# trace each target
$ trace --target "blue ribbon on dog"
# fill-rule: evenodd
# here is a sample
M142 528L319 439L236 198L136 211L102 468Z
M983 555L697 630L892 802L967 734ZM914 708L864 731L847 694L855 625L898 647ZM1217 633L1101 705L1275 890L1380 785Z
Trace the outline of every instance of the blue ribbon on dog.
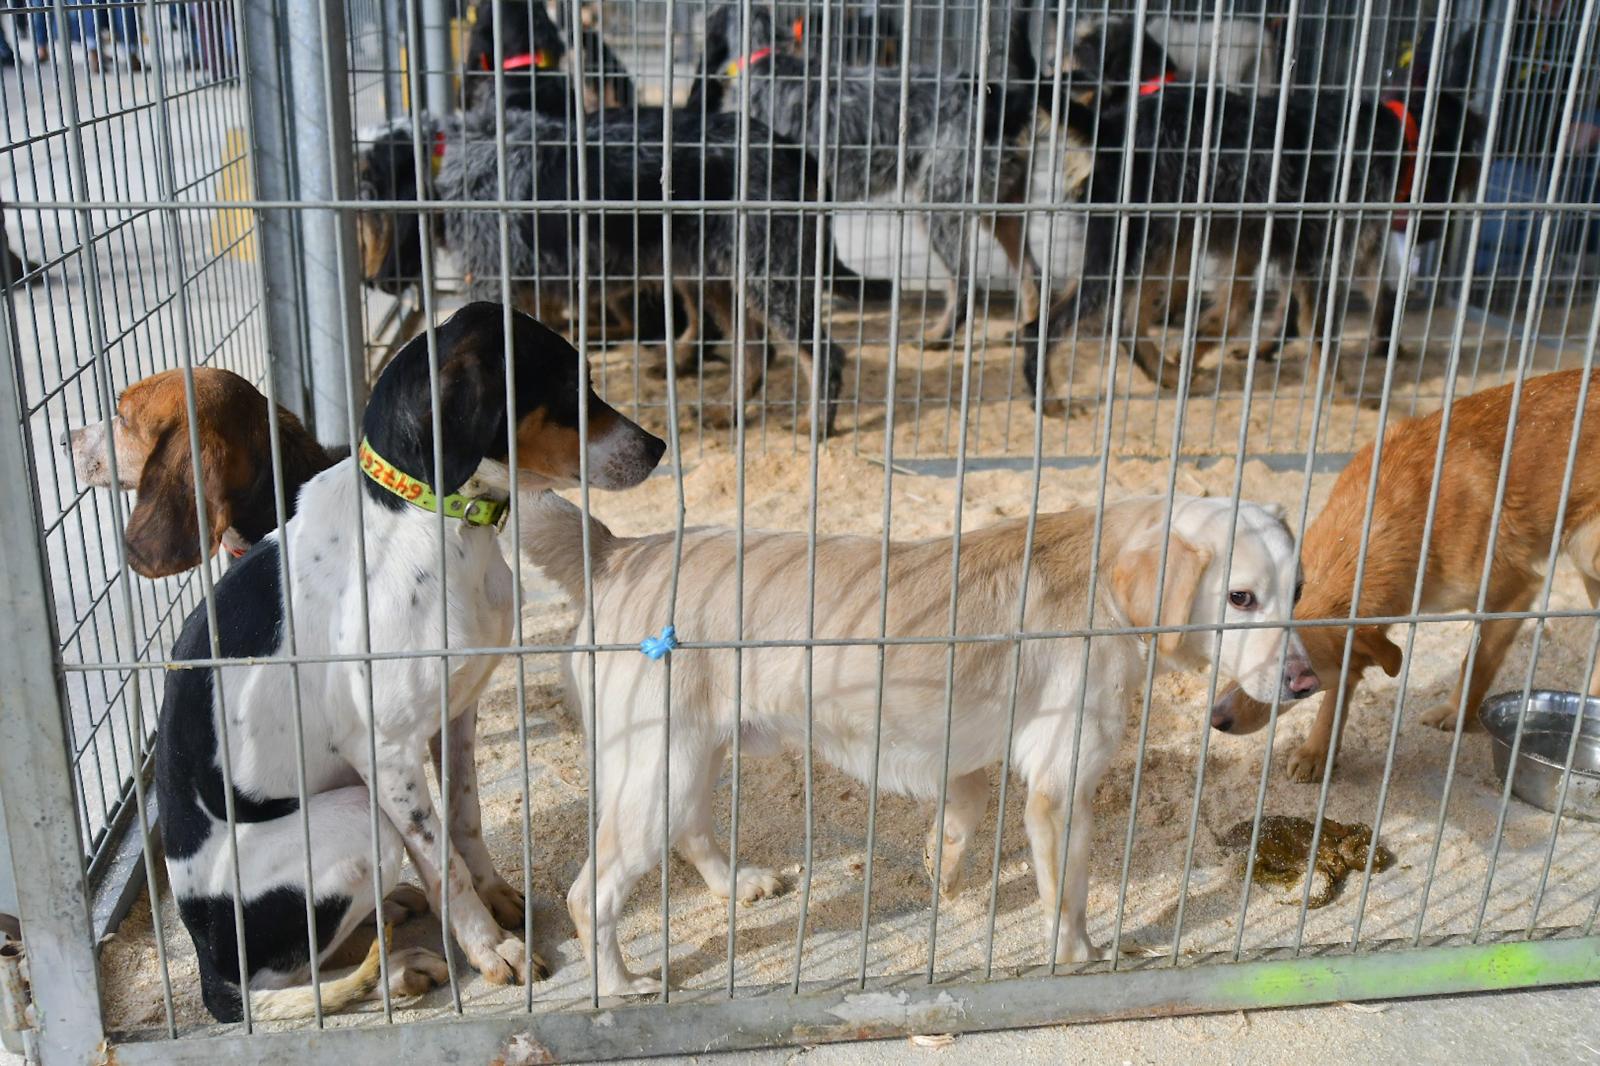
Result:
M664 628L658 637L646 637L640 644L640 650L645 656L653 661L659 660L676 648L677 644L675 633L675 627L669 625Z

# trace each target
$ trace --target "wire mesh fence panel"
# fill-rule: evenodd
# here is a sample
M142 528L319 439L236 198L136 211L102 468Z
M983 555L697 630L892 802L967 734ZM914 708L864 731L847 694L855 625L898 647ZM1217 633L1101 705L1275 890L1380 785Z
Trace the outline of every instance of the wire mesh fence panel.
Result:
M85 459L75 472L68 432L102 433L112 413L104 401L148 375L183 365L222 367L259 382L268 367L257 315L261 280L252 259L252 214L226 202L249 199L251 162L237 65L232 61L230 5L197 3L95 7L7 6L0 24L15 57L0 82L0 106L6 128L0 168L5 207L13 366L25 408L22 437L37 479L41 536L50 560L61 661L78 664L159 657L197 598L193 574L151 582L119 569L115 545L120 532L103 491L108 470ZM95 872L112 828L128 820L133 774L146 771L160 679L125 670L73 676L67 684L83 850ZM151 207L123 207L124 202L157 201L213 205L167 219ZM161 136L184 146L168 174L159 163ZM29 201L79 203L77 210L28 208ZM124 582L132 614L123 609Z
M122 879L144 897L99 951L104 1025L129 1061L187 1061L219 1046L297 1054L325 1026L360 1058L445 1046L515 1062L766 1043L1595 979L1594 678L1600 565L1594 451L1597 0L1122 4L437 0L60 6L0 85L12 312L7 326L64 680L84 856L104 866L148 781L163 831ZM281 404L222 402L207 369L227 368Z

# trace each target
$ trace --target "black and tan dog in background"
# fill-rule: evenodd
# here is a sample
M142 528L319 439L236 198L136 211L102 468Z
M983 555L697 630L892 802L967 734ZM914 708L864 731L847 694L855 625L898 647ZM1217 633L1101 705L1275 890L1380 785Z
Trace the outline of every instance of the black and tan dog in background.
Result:
M812 174L805 153L756 124L742 143L737 115L622 108L589 116L583 134L587 195L597 206L578 215L563 206L540 210L539 202L576 199L579 141L567 122L527 111L507 112L506 182L510 197L530 206L510 219L508 254L514 298L524 308L538 304L544 317L559 317L565 295L579 277L634 280L672 276L686 307L704 306L725 337L734 337L736 302L742 298L753 324L765 327L767 340L793 349L818 384L824 432L830 431L845 358L824 329L814 344L813 284L817 226L797 207L778 206L746 214L741 262L737 211L741 167L746 169L749 196L778 205L803 203ZM384 200L422 198L463 204L500 198L500 153L495 137L499 117L480 108L459 120L396 122L374 137L361 157L363 196ZM500 213L463 209L442 212L440 233L474 287L491 296L502 286ZM369 280L420 275L422 222L417 214L369 210L358 219ZM661 212L638 208L640 200L726 202L727 209L674 213L670 243L664 238ZM743 349L745 402L759 391L766 364L766 348L751 342L751 329ZM419 187L413 144L438 144L442 161L437 176L426 169ZM673 121L671 196L664 194L665 125ZM692 352L700 323L690 312L677 343L682 353ZM580 224L588 226L587 259L581 257ZM534 277L558 282L533 285Z
M580 80L586 114L608 108L633 108L638 95L631 75L595 26L580 26L577 49L570 48L568 40L541 2L526 0L478 0L464 68L468 103L474 107L490 104L495 100L495 38L500 31L507 109L536 111L549 116L570 117L576 112L572 86L574 77ZM495 21L495 8L500 12L500 26Z
M1117 21L1079 42L1073 76L1073 96L1063 119L1072 135L1095 148L1081 198L1092 205L1120 203L1125 157L1131 165L1131 195L1135 203L1198 203L1202 168L1206 171L1205 204L1214 205L1203 228L1204 251L1232 259L1234 277L1253 277L1264 259L1292 281L1301 335L1318 345L1328 307L1342 320L1352 277L1363 282L1375 312L1369 352L1386 354L1397 294L1383 282L1382 255L1396 214L1381 207L1354 217L1344 262L1332 262L1333 214L1289 207L1275 214L1270 246L1264 246L1266 211L1229 211L1228 205L1331 203L1339 199L1347 103L1356 108L1354 148L1358 154L1349 199L1380 206L1409 199L1415 173L1422 169L1421 210L1412 227L1413 241L1438 240L1449 217L1448 208L1478 177L1473 151L1484 135L1483 121L1468 103L1465 72L1471 39L1456 43L1432 103L1435 121L1430 149L1423 155L1419 122L1426 103L1421 97L1347 100L1337 92L1296 90L1268 98L1216 90L1209 145L1201 142L1206 128L1207 86L1185 83L1153 37L1143 35L1137 74L1134 69L1135 32L1131 22ZM1166 281L1185 287L1195 229L1192 215L1135 214L1127 220L1126 279L1151 282L1160 299L1138 299L1133 336L1152 334L1166 308ZM1119 217L1108 211L1087 216L1082 277L1051 308L1044 327L1052 341L1099 319L1111 302ZM1150 377L1168 387L1177 385L1182 363L1147 344L1136 344L1135 359ZM1043 381L1035 349L1025 355L1025 376L1036 391ZM1279 109L1285 109L1282 153L1274 155ZM1082 92L1099 85L1094 99L1085 103ZM1131 144L1127 139L1130 108L1134 111Z

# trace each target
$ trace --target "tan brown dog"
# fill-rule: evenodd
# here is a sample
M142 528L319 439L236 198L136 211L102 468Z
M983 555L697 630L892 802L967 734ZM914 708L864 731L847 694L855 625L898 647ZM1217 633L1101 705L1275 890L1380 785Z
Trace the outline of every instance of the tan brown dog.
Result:
M1524 384L1484 610L1491 612L1525 612L1533 605L1551 547L1582 373L1576 369L1533 378ZM1420 606L1424 614L1469 610L1476 606L1514 387L1506 385L1460 399L1453 407ZM1410 614L1442 415L1442 411L1393 426L1385 438L1358 616L1370 618ZM1301 541L1304 588L1294 615L1297 620L1349 617L1374 448L1370 444L1341 473L1324 508ZM1600 433L1600 380L1593 380L1587 399L1562 535L1562 549L1582 574L1591 603L1600 601ZM1338 755L1333 725L1346 628L1328 627L1301 629L1312 667L1326 683L1313 731L1288 761L1288 776L1302 783L1320 779L1329 750ZM1481 643L1468 678L1465 667L1450 700L1423 713L1424 723L1445 730L1455 729L1458 707L1465 707L1468 728L1477 728L1476 713L1521 625L1520 620L1483 621ZM1365 668L1376 664L1394 677L1404 657L1379 624L1355 628L1347 686L1351 694ZM1233 687L1223 691L1212 711L1212 726L1223 732L1250 733L1267 724L1270 708ZM1589 692L1600 691L1599 673L1589 681Z
M218 368L194 367L193 378L208 526L203 543L197 520L183 371L175 369L154 374L129 386L120 395L112 425L119 485L112 486L105 422L95 422L64 434L61 442L71 455L79 482L87 486L137 490L137 500L124 534L130 568L149 579L169 576L194 568L223 546L236 558L277 526L267 398L240 375ZM301 485L335 462L290 412L279 406L278 417L287 515L293 515Z

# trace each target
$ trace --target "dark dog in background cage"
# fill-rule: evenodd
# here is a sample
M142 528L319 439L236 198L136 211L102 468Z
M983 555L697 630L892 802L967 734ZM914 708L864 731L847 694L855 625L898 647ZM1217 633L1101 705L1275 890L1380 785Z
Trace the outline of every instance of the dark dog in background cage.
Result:
M805 153L755 125L748 149L739 148L738 117L652 110L616 110L589 117L585 127L585 168L595 209L587 212L589 259L580 259L578 213L566 207L520 212L511 220L509 255L515 299L548 315L567 301L568 281L581 272L629 281L665 278L669 265L684 306L698 309L700 298L725 337L735 337L735 304L742 287L746 308L772 341L786 343L798 353L817 386L824 413L822 432L830 432L845 359L824 330L814 351L815 225L798 210L759 210L745 214L745 260L738 259L740 228L734 209L674 214L670 248L664 243L661 213L635 207L603 208L605 201L663 200L665 114L673 116L672 199L736 202L741 161L747 170L750 199L803 202L810 174ZM524 111L507 113L507 186L511 199L529 202L576 199L578 151L574 130L565 123ZM437 178L429 173L422 197L463 203L499 199L499 152L494 138L497 116L478 110L458 121L436 124L426 117L418 135L441 154ZM497 211L444 211L440 230L475 290L499 292L501 279L500 219ZM421 223L416 215L364 211L359 223L369 278L417 277L421 273ZM363 193L374 199L417 197L411 123L403 120L375 138L361 159ZM747 339L744 352L745 401L754 395L764 375L765 350ZM688 351L695 342L699 324L691 309L680 344ZM535 277L561 280L535 289L527 283Z
M465 66L465 82L469 107L489 109L496 107L495 43L496 37L495 8L504 24L502 62L507 110L533 110L546 115L571 119L577 113L573 93L574 78L580 78L586 114L607 108L636 106L637 92L631 74L606 43L598 28L586 21L579 28L579 46L575 53L542 2L481 0L476 6ZM633 294L634 308L614 308L616 323L642 340L663 341L666 316L660 291L649 287ZM679 304L674 320L684 322L688 311Z
M215 585L215 642L223 660L257 660L286 651L286 602L292 604L297 654L324 657L293 667L260 660L167 672L156 743L156 781L167 870L181 918L195 945L204 1003L220 1021L239 1021L245 1012L242 971L249 973L249 1013L257 1022L340 1009L371 995L380 980L380 935L355 973L310 985L312 953L324 963L381 907L385 924L450 903L450 935L487 981L501 985L541 978L549 970L522 940L526 901L497 872L482 837L474 754L477 702L499 658L473 655L448 664L448 723L441 733L442 671L433 657L393 658L366 677L361 652L504 646L512 634L512 577L497 536L512 485L507 439L517 436L517 486L532 489L576 485L584 450L592 485L619 490L642 482L664 455L665 445L590 393L580 401L580 355L560 336L517 312L506 335L501 305L473 303L438 326L435 360L424 337L408 343L379 377L362 420L361 451L305 483L296 515L255 547ZM446 979L445 960L433 951L415 947L388 955L392 994L419 995ZM170 654L178 662L212 657L212 637L204 604L189 614ZM424 775L431 760L449 797L449 824L437 812ZM407 855L423 883L423 892L397 883ZM587 406L589 441L580 452L579 402ZM515 394L506 392L507 361L515 364ZM442 841L449 843L448 878L440 863ZM241 953L234 899L243 911ZM299 709L298 730L288 727L290 708Z
M573 56L564 35L541 2L511 0L500 5L505 28L503 48L507 110L532 110L546 116L573 118L576 113L572 99ZM633 109L639 97L629 72L606 43L590 5L583 6L578 49L586 115L609 109ZM467 99L473 108L493 109L496 99L494 64L495 21L492 0L479 0L466 63ZM628 301L614 301L609 308L621 330L649 342L665 340L663 295L658 288L648 286L630 292ZM856 303L888 299L892 292L889 283L865 279L836 259L829 230L826 234L831 295ZM698 317L698 303L686 306L680 293L673 293L675 323ZM707 342L726 339L715 319L701 323Z
M1132 27L1125 19L1109 22L1093 21L1079 27L1063 68L1066 120L1062 125L1069 146L1064 192L1068 200L1081 200L1093 169L1093 132L1098 126L1098 109L1119 108L1125 116L1130 95L1152 96L1174 82L1205 85L1204 76L1179 64L1174 54L1161 47L1141 50L1138 77L1133 77ZM1196 325L1194 361L1198 367L1231 336L1238 336L1254 303L1258 278L1237 274L1220 298L1208 300ZM1147 275L1140 280L1139 296L1144 305L1141 321L1162 326L1180 325L1190 286L1177 276L1161 280ZM1282 341L1293 335L1296 310L1292 293L1274 289L1273 317L1263 320L1256 354L1263 359L1275 356ZM1142 365L1158 365L1163 357L1150 337L1136 334L1129 343L1137 348ZM1238 37L1256 31L1253 22L1228 22L1220 30L1230 49L1241 48ZM1202 23L1182 23L1192 28L1202 51L1213 27ZM1242 90L1241 82L1219 83L1219 88ZM1232 256L1222 256L1221 261L1232 262Z
M1321 321L1332 303L1334 322L1342 321L1352 278L1360 277L1376 314L1368 351L1386 354L1397 295L1383 281L1382 252L1395 214L1380 207L1350 217L1342 262L1332 262L1333 215L1291 207L1273 214L1272 244L1262 254L1266 212L1230 212L1229 205L1328 203L1339 200L1347 106L1357 109L1349 200L1380 205L1408 199L1415 169L1424 168L1421 202L1441 209L1422 211L1412 228L1417 240L1438 239L1448 218L1447 208L1477 179L1476 148L1483 138L1484 124L1468 103L1464 76L1444 77L1433 101L1436 119L1430 152L1421 155L1419 126L1423 100L1351 98L1328 90L1292 90L1275 98L1216 91L1211 143L1203 145L1207 88L1182 83L1156 41L1144 35L1138 83L1132 71L1134 27L1127 21L1106 25L1099 70L1074 74L1079 80L1139 87L1135 92L1106 93L1091 106L1074 99L1063 117L1073 135L1096 146L1082 198L1093 205L1121 203L1124 158L1130 161L1134 203L1199 203L1201 163L1207 167L1206 212L1199 237L1206 251L1232 258L1234 277L1253 275L1263 258L1292 280L1301 333L1320 351ZM1093 323L1111 303L1118 219L1114 212L1094 212L1087 219L1082 279L1052 306L1046 325L1048 338L1061 338L1078 323ZM1126 273L1129 280L1152 280L1158 293L1165 278L1188 286L1187 267L1196 233L1192 215L1136 214L1127 219ZM1168 387L1178 384L1183 364L1136 342L1134 359L1151 378ZM1165 300L1140 300L1131 333L1140 339L1152 332ZM1037 392L1042 374L1035 349L1025 353L1025 377ZM1278 109L1286 109L1275 189L1272 182ZM1451 68L1460 71L1471 52L1469 37L1452 48ZM1129 108L1134 109L1133 143L1126 143Z
M436 183L449 144L459 142L466 120L460 113L441 118L425 113L418 120L426 163L419 176L414 154L418 138L413 136L413 123L407 117L361 133L357 164L358 191L362 200L435 201L445 198ZM424 218L436 243L443 243L444 233L438 214L409 214L370 210L357 215L357 232L365 284L394 296L422 283ZM551 321L561 320L569 311L578 280L571 273L542 274L536 287L533 261L513 262L513 299L526 310ZM606 306L596 285L586 312L591 330L604 330ZM493 138L497 122L491 110L481 106L472 113L472 128L477 134ZM633 292L634 285L621 286L613 279L606 279L606 296L617 301ZM634 320L640 342L661 340L660 330L652 332L648 323ZM572 132L564 118L545 129L557 131L564 145ZM481 287L469 268L465 280L469 288ZM576 322L568 320L567 327L576 330ZM680 309L678 321L685 321L685 313Z
M507 108L565 117L575 113L572 78L580 78L586 114L608 108L632 108L638 96L631 74L596 29L584 26L579 29L576 54L542 2L535 0L479 0L467 50L465 76L469 105L482 107L495 101L495 11L498 7L503 28L500 32Z
M896 192L899 169L900 80L871 67L842 67L823 80L806 59L777 47L771 7L759 5L752 11L747 54L739 8L723 5L707 17L705 50L688 107L736 111L746 106L751 116L816 155L826 146L829 195L836 200L861 201ZM1040 114L1038 67L1027 34L1026 17L1014 20L1004 69L982 86L971 75L922 70L912 72L907 106L906 195L925 203L1024 202L1027 190L1028 153L1020 138L1031 131ZM922 336L927 345L950 345L957 338L965 312L970 226L966 211L942 209L929 212L925 220L930 247L949 274L944 313ZM1037 317L1037 268L1020 214L1002 214L983 220L1006 253L1019 278L1025 322ZM822 109L824 80L827 85L828 111ZM984 138L975 144L981 113Z
M229 370L202 366L193 368L193 386L206 522L203 540L198 525L184 374L178 368L151 375L125 388L119 396L110 435L102 421L63 433L61 444L70 454L79 484L90 487L132 489L138 494L123 535L129 567L146 578L162 578L190 570L223 549L236 559L278 526L268 400L249 381ZM319 444L292 413L279 406L277 464L281 470L286 517L293 517L302 485L342 457ZM115 453L117 484L112 486L110 454Z

